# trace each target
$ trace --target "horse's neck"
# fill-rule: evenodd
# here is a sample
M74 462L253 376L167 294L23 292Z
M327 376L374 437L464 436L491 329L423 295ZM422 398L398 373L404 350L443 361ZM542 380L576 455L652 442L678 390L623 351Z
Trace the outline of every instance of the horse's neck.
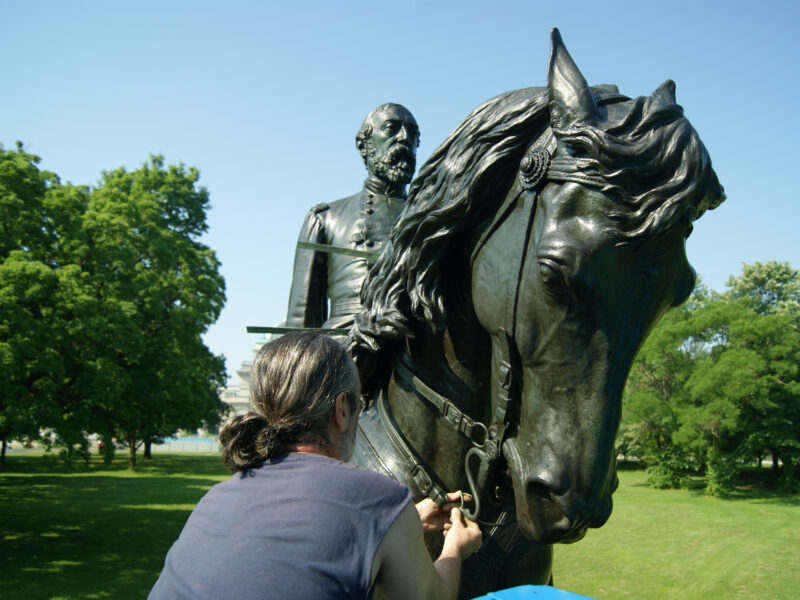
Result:
M470 335L467 345L459 336L453 336L448 332L436 335L417 331L400 357L407 369L426 386L451 402L461 411L475 420L484 421L484 405L489 403L484 391L486 377L484 359L479 356L482 336ZM451 490L463 488L466 484L463 471L464 457L471 444L464 436L453 429L452 424L441 418L438 411L409 385L409 376L396 371L387 388L387 400L399 429L414 450Z
M451 400L458 408L476 420L482 420L484 404L486 397L486 375L490 366L490 345L487 337L473 327L465 327L448 327L443 333L435 334L429 331L417 336L407 344L404 359L421 380L434 390Z

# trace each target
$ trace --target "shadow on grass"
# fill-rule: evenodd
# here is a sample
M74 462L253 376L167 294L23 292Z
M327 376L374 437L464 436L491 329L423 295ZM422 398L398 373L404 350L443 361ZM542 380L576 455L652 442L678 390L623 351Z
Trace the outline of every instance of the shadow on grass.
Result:
M67 465L56 456L43 454L11 454L7 456L6 463L0 466L0 475L8 473L45 473L49 474L60 473L68 474L102 472L126 472L131 473L172 475L186 473L194 475L224 475L230 473L222 463L220 454L204 453L164 454L155 454L153 459L145 460L139 455L136 468L132 471L128 468L126 455L120 451L112 465L105 465L97 454L92 454L88 463L77 461L71 465Z
M102 472L93 465L55 473L41 468L41 464L18 464L0 475L0 537L3 549L0 583L4 598L144 598L162 569L165 554L180 532L194 505L226 472L217 461L219 457L171 456L160 457L133 475L122 467L115 472L101 466Z

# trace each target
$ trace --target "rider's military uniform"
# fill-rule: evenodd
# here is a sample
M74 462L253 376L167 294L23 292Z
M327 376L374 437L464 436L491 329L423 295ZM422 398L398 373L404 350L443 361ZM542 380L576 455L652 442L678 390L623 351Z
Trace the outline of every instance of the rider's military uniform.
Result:
M361 309L360 296L361 288L371 263L364 258L299 248L296 251L286 326L301 327L345 328L351 326L355 316ZM405 197L392 197L381 193L379 186L369 179L360 192L329 204L317 204L306 216L299 237L299 241L378 253L382 251L405 203Z

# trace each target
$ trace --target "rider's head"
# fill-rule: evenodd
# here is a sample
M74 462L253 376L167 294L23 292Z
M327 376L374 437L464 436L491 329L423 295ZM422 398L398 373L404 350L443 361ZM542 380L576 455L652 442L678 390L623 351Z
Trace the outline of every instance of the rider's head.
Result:
M375 108L367 114L356 136L356 146L371 174L389 185L405 185L411 181L416 165L416 151L419 144L419 128L412 114L404 106L394 103L386 103Z

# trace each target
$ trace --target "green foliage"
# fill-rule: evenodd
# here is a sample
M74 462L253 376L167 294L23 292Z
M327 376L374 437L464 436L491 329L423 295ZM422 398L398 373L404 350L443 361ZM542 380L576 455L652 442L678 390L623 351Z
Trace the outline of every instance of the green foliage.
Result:
M200 337L218 317L225 300L224 285L215 253L196 239L207 230L205 216L209 201L207 190L197 185L199 172L181 165L165 167L162 157L155 157L131 174L122 169L104 173L99 186L93 189L61 184L54 175L37 170L38 158L27 154L18 146L17 151L0 150L0 212L4 217L0 256L0 439L35 437L45 432L55 445L63 448L68 461L79 455L89 432L110 440L115 436L128 442L131 465L135 464L135 450L143 441L174 434L177 430L216 426L225 410L216 393L225 380L223 360L207 350Z
M707 470L705 479L706 483L706 487L705 491L707 495L717 497L726 497L733 489L735 480L739 472L739 468L734 456L724 454L713 446L708 449L707 464Z
M675 452L666 451L660 455L651 457L651 464L647 466L645 471L647 475L646 484L657 489L676 489L685 488L689 486L691 479L690 475L691 473L689 466L685 457Z
M223 407L216 394L225 377L222 359L211 354L199 338L218 317L224 303L224 281L218 272L219 264L213 252L195 239L206 230L205 213L209 202L207 191L195 185L199 177L197 170L176 166L165 168L161 157L154 157L139 170L129 173L122 169L104 173L100 187L92 191L87 220L95 247L103 250L96 254L96 271L102 273L102 283L114 296L125 300L135 332L125 371L126 376L137 383L121 390L124 407L98 413L99 429L117 431L128 445L133 461L136 447L141 442L171 435L178 429L194 429L203 424L214 428L219 422ZM115 373L109 373L109 384L116 382Z
M709 292L700 284L685 305L667 313L650 335L634 361L625 391L619 437L632 454L642 459L648 467L652 480L662 486L676 487L690 468L687 463L693 458L692 453L687 454L674 446L672 436L678 428L681 409L689 402L686 387L694 361L704 353L705 341L694 336L694 311L708 300ZM695 467L701 462L694 457Z
M727 284L731 289L730 294L733 298L747 298L753 302L753 308L758 314L779 313L791 314L796 318L800 317L800 274L797 270L792 268L788 262L769 261L765 263L757 262L752 265L743 265L743 271L740 277L730 277Z
M626 391L620 435L622 449L634 449L647 465L650 483L658 487L680 487L682 475L694 472L704 475L708 494L725 495L741 466L771 455L775 465L782 464L784 481L796 480L800 466L800 291L800 274L786 263L746 264L741 277L729 280L731 290L725 294L710 293L700 286L687 304L667 314L643 346L632 367Z

